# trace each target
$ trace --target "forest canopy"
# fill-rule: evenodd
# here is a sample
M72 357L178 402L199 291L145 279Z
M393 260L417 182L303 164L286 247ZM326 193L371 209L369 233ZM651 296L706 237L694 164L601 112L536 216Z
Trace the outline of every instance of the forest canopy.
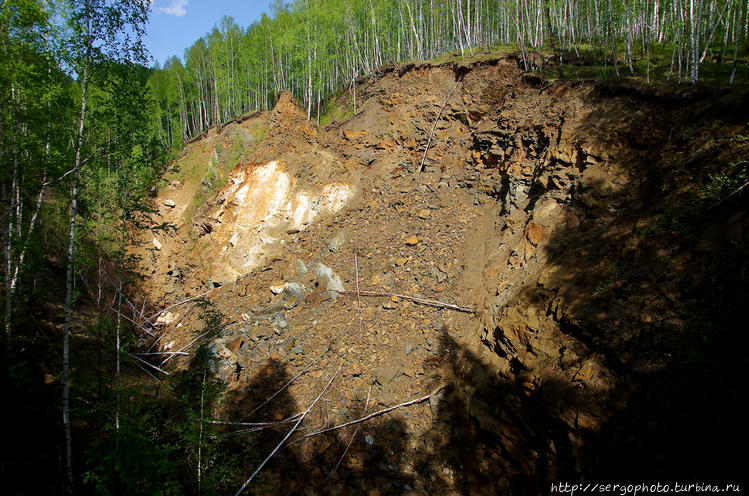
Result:
M304 105L309 119L325 111L325 96L355 84L356 76L373 74L383 64L428 59L453 51L461 57L503 46L519 49L527 69L534 68L530 53L543 49L556 53L559 60L586 55L603 64L610 64L615 74L637 72L637 58L641 59L649 80L651 50L659 49L668 64L668 76L675 81L698 82L700 64L715 59L735 64L729 78L734 81L736 56L745 51L749 26L747 19L748 4L742 0L347 0L300 0L292 3L274 2L270 13L244 29L229 17L187 49L182 60L173 56L149 80L162 112L160 127L165 145L176 145L212 126L249 111L270 108L278 91L289 88Z

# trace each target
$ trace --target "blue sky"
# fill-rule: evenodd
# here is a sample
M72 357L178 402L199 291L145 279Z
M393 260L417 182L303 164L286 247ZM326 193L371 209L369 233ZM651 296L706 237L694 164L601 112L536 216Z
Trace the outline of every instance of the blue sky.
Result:
M153 0L152 9L145 39L146 45L155 61L162 65L169 56L176 55L184 60L184 50L194 43L197 39L210 31L220 20L225 15L233 17L236 23L244 28L261 17L263 12L269 12L270 0Z

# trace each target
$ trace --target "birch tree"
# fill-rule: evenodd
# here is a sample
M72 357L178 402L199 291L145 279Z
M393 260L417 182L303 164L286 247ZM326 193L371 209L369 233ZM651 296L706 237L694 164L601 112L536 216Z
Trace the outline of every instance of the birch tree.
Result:
M46 2L26 0L8 0L0 11L0 57L4 62L0 68L0 173L1 220L3 245L4 319L6 346L11 345L14 309L21 280L29 262L28 254L40 219L43 198L54 177L58 176L61 153L65 146L63 136L66 114L62 113L53 118L50 111L53 105L65 107L64 75L56 65L55 55L54 30L49 21L52 9Z
M639 75L638 46L645 61L645 79L650 80L650 50L653 43L672 47L673 73L678 67L679 81L688 73L689 81L699 81L699 68L717 39L723 41L724 52L738 55L747 45L747 6L745 0L348 0L342 3L329 0L298 0L290 3L274 2L270 13L244 30L226 20L187 50L183 74L173 70L173 62L165 72L178 81L180 90L160 106L166 114L180 108L179 119L187 139L216 124L251 110L270 108L281 89L290 89L303 104L308 118L326 106L324 96L346 87L354 96L356 77L373 74L382 63L431 58L449 52L458 52L460 57L470 57L477 47L515 43L527 70L537 70L541 67L527 55L549 47L558 59L580 56L580 40L584 40L600 64L612 68L618 77L620 61L626 65L629 74ZM162 125L162 133L172 133L170 126Z
M66 271L66 291L64 313L62 391L62 411L65 443L64 458L65 473L70 491L75 487L72 463L72 432L70 418L70 395L69 386L70 364L70 342L76 239L76 227L78 212L79 181L82 167L86 160L84 156L84 132L88 123L88 109L89 87L93 75L105 60L143 60L144 54L140 39L143 34L150 4L145 0L116 1L112 0L79 0L71 2L69 19L68 58L71 69L77 74L80 91L79 107L75 135L70 191L69 226Z

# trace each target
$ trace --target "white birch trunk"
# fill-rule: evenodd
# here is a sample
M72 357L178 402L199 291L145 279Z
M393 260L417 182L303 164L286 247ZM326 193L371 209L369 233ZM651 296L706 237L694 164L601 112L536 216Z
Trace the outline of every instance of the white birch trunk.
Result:
M83 143L83 136L87 106L88 74L88 67L84 64L82 76L82 90L77 141L75 153L71 196L69 242L67 253L66 286L63 345L62 402L64 434L65 440L65 472L71 491L74 486L74 482L72 466L72 432L70 420L69 382L70 364L70 341L74 268L76 222L77 212L77 193L81 164L81 150Z

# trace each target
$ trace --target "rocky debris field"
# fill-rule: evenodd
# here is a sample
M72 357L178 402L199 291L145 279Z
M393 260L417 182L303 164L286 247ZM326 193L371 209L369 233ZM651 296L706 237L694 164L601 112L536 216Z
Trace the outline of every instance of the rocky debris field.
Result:
M285 494L528 494L545 491L548 482L616 475L621 466L641 476L661 476L684 462L693 471L731 468L723 456L705 460L714 440L680 439L681 433L706 421L708 406L689 403L690 393L713 406L726 426L731 426L730 369L711 370L713 384L697 374L693 339L710 278L747 237L746 203L737 197L700 210L688 210L697 185L709 183L711 175L746 156L746 144L734 137L746 132L744 96L651 91L605 83L547 81L522 72L517 59L508 57L478 63L391 67L358 84L356 115L322 128L306 120L289 94L282 93L274 110L252 115L211 131L187 145L176 166L210 168L227 161L226 150L243 150L218 190L209 190L203 173L172 181L154 200L162 220L175 224L177 231L147 239L142 249L143 292L157 309L183 302L160 315L158 342L143 343L154 350L191 352L204 343L212 356L213 374L227 385L224 401L210 415L225 422L281 422L259 433L236 432L256 448L260 459L248 460L248 476L293 425L286 420L314 405L284 449L263 470L264 479ZM205 316L197 296L202 294L221 315L220 332L206 335ZM314 433L414 399L424 400L323 435ZM189 367L191 356L178 356L163 366ZM352 106L351 95L344 94L332 105ZM422 173L424 149L439 114ZM227 436L247 427L226 425ZM722 344L726 336L717 333L708 338ZM743 301L745 289L730 296Z

